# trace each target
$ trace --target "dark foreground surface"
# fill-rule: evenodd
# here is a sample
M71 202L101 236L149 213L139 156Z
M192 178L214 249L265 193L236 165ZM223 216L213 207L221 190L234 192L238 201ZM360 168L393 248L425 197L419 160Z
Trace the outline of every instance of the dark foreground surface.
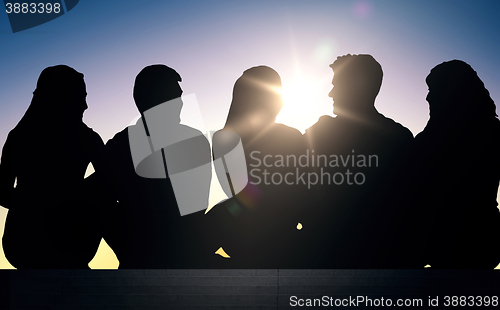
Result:
M34 270L30 271L0 270L0 309L193 309L260 309L311 308L315 305L322 308L406 308L423 309L462 308L498 309L500 292L500 270L362 270L297 270L270 269L266 270Z

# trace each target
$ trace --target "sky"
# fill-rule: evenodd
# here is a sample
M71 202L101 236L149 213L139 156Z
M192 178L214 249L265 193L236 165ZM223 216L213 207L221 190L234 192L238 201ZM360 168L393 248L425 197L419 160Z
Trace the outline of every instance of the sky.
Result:
M223 128L231 100L234 83L246 69L260 65L271 66L282 77L285 105L276 121L304 130L314 124L321 115L332 115L332 101L327 95L331 88L332 71L328 66L339 56L347 54L371 54L382 66L384 73L382 88L375 104L379 111L410 129L415 135L423 129L428 119L427 89L425 78L433 67L445 61L459 59L469 63L479 74L494 101L500 99L500 36L499 1L380 0L326 1L182 1L174 2L157 0L121 1L80 0L75 8L52 21L24 31L12 33L6 13L0 13L0 146L4 144L8 132L17 124L29 105L40 72L46 67L59 64L69 65L86 76L88 109L83 120L106 141L129 124L138 114L132 96L134 78L148 64L162 63L174 68L182 77L181 87L186 95L195 94L199 109L192 115L187 113L183 121L189 125L201 115L202 125L208 132ZM0 207L0 226L2 230L7 211ZM2 258L0 253L0 269L9 267Z

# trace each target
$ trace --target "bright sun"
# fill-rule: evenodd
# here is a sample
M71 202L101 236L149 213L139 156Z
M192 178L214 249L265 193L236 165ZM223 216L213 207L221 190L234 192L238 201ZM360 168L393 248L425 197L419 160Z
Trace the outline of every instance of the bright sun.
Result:
M275 122L281 123L296 128L302 132L302 133L316 122L321 115L333 115L332 100L328 97L328 93L331 87L330 80L307 77L309 76L299 75L288 81L283 78L283 97L284 105Z

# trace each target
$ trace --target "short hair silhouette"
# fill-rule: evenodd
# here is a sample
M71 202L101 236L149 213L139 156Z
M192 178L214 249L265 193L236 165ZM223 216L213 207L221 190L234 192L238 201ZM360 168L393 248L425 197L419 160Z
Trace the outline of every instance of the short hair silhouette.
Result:
M383 74L381 65L370 55L349 55L339 57L330 66L333 70L333 88L329 95L333 100L334 112L338 117L323 116L313 126L306 130L305 136L310 146L310 153L327 158L362 154L368 158L375 155L376 161L372 169L371 163L363 165L355 164L313 166L309 169L320 176L321 182L314 188L314 202L308 203L304 210L305 217L301 223L306 227L315 227L309 231L303 231L311 235L305 244L311 254L306 263L321 268L392 268L411 267L413 263L407 249L398 243L399 236L405 233L401 219L406 210L400 207L396 198L399 164L404 157L406 149L413 139L412 133L408 129L378 112L374 104L382 84ZM335 177L339 173L348 177L350 173L363 176L363 182L352 186L348 179L337 184Z
M162 64L154 64L144 68L136 75L133 93L134 100L141 115L136 124L127 127L119 132L106 143L105 151L107 156L112 159L110 164L113 175L109 193L113 201L118 201L119 208L111 221L114 226L108 237L110 247L114 250L122 268L179 268L179 266L201 266L205 263L202 250L206 243L200 240L205 240L208 233L199 234L204 230L204 210L200 211L199 207L207 208L211 176L211 158L210 145L206 137L200 131L180 123L180 115L183 103L181 97L182 89L179 83L182 79L174 69ZM148 154L137 160L137 153ZM146 141L146 149L142 148ZM148 147L148 138L151 143ZM161 138L167 139L160 142Z
M180 97L182 91L178 83L182 81L182 79L178 73L173 69L165 65L157 64L145 67L136 77L133 92L133 96L137 107L141 113L157 105L170 100Z
M358 108L363 108L365 104L373 106L374 100L378 94L382 83L383 73L381 65L370 55L365 54L355 55L347 55L338 57L336 61L330 65L334 72L334 77L333 81L334 87L330 93L330 97L334 99L335 104L338 106L346 101L347 106L342 105L350 110Z
M453 115L466 113L470 116L479 117L496 117L496 107L488 91L474 69L468 64L460 60L451 60L440 64L433 68L426 79L426 82L429 88L429 92L427 99L430 105L430 115L438 117L453 114Z

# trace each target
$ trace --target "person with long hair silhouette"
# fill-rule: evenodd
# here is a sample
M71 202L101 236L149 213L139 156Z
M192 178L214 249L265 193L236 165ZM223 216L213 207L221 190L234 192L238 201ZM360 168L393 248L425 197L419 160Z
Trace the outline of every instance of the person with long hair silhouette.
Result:
M393 239L398 235L398 220L401 211L392 202L397 191L393 190L395 165L401 158L404 150L413 141L413 135L407 128L378 112L375 106L375 101L381 87L383 75L382 66L370 55L347 55L340 57L330 66L334 72L332 83L333 87L329 95L333 100L336 117L322 116L304 135L311 150L318 156L326 156L329 162L318 165L313 169L322 177L322 184L316 186L314 201L309 209L306 225L314 227L315 231L309 236L310 256L309 265L326 268L395 268L403 260L395 257L402 256Z
M427 98L430 110L430 118L424 130L416 136L412 164L414 168L411 201L414 208L419 209L420 235L425 242L424 263L434 268L495 268L500 261L500 249L498 242L500 235L500 216L496 200L500 177L500 124L495 109L495 105L483 83L471 66L461 60L452 60L441 64L432 69L426 80L429 90Z
M305 151L301 133L296 129L274 122L283 105L281 90L281 78L275 70L266 66L258 66L246 70L234 85L232 101L224 128L214 135L214 140L220 132L234 132L241 138L248 172L248 185L239 193L215 207L207 214L212 217L220 216L217 227L222 232L221 245L231 258L220 267L268 268L292 266L294 258L290 253L297 241L294 237L299 232L296 228L298 223L293 216L295 206L298 202L300 184L296 184L294 176L293 182L288 179L288 183L283 179L286 174L297 168L284 165L276 164L276 158L291 156L297 157Z
M9 209L3 237L3 246L6 257L12 265L18 268L88 268L88 264L96 253L101 237L98 220L93 208L87 199L91 194L86 191L83 181L87 167L91 162L97 171L103 167L102 158L104 144L100 136L85 124L82 119L87 106L86 99L87 93L83 74L65 65L59 65L44 69L40 75L30 106L15 128L10 132L3 148L0 169L0 205Z

